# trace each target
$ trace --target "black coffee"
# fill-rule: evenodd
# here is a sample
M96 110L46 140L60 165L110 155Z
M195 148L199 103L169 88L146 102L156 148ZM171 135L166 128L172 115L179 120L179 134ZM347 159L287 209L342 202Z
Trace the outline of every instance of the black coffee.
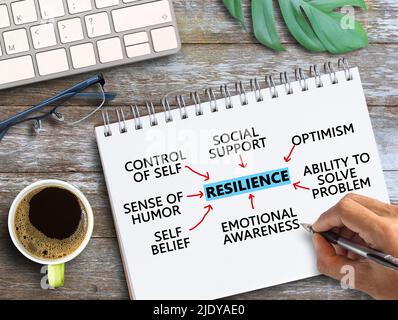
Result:
M75 195L64 189L54 187L50 187L41 191L33 196L30 201L29 214L29 219L32 225L47 237L62 240L71 236L77 229L82 217L82 209L79 201Z
M40 258L49 259L57 259L68 255L72 253L80 246L84 239L87 231L87 214L80 200L71 192L63 188L50 186L35 190L28 194L21 202L17 208L15 219L15 228L18 239L30 253Z

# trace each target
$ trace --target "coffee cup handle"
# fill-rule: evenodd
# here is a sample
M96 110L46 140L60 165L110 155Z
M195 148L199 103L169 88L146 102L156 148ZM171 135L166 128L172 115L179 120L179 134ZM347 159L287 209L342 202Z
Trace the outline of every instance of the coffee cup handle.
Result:
M53 265L48 265L48 272L47 270L48 281L49 285L53 288L57 288L65 286L64 285L64 278L65 264L57 264Z

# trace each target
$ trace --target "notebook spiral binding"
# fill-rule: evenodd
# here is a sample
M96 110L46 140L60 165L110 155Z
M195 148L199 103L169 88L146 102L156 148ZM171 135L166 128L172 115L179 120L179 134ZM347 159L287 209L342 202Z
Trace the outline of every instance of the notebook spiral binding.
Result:
M217 103L217 96L212 88L206 88L204 92L210 107L210 112L216 112L220 109ZM240 100L240 106L248 105L248 96L244 84L240 81L235 82L235 91ZM254 93L255 98L257 102L261 102L264 98L261 86L257 78L250 79L250 91ZM196 116L200 116L204 113L199 93L196 91L190 93L190 102L195 108L195 112ZM232 96L227 83L220 86L221 98L225 100L225 107L229 109L233 108ZM307 78L302 68L297 68L294 73L296 81L298 81L302 91L309 90ZM160 100L166 123L174 121L169 101L166 97ZM136 104L130 107L133 117L135 130L141 130L144 126L140 115L138 106ZM324 73L329 75L331 84L336 84L340 82L331 61L324 64ZM321 73L317 65L312 65L309 70L310 76L314 78L316 86L319 88L324 86ZM266 75L265 81L269 90L271 98L278 98L278 94L277 85L272 75ZM346 59L338 59L338 69L344 71L346 81L353 81L353 75ZM177 95L175 99L180 112L181 119L188 119L187 106L183 95ZM287 72L280 72L280 83L284 86L286 94L294 94L291 84L290 78ZM122 134L128 132L124 111L121 108L116 110L119 127L119 132ZM150 127L158 125L158 121L154 107L152 102L147 101L146 106L148 113ZM111 124L108 111L101 110L104 127L104 133L105 137L110 137L113 133L110 126Z

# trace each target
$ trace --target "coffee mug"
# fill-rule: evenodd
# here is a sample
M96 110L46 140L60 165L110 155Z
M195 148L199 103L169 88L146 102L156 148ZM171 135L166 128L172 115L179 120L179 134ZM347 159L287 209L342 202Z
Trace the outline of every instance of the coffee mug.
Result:
M9 211L8 222L8 227L10 236L15 246L25 257L34 262L44 265L48 265L48 282L51 287L56 288L64 285L64 264L77 257L86 247L92 235L94 223L94 218L92 209L87 199L82 192L72 185L66 182L58 180L41 180L26 187L20 192L14 200ZM33 194L38 190L44 190L48 188L56 188L67 191L75 197L81 205L81 210L84 211L85 216L84 227L85 233L81 235L81 241L75 249L62 257L52 258L46 258L32 254L23 244L18 236L18 227L16 227L16 215L20 205L29 195ZM39 215L41 210L37 210ZM33 227L32 229L37 232Z

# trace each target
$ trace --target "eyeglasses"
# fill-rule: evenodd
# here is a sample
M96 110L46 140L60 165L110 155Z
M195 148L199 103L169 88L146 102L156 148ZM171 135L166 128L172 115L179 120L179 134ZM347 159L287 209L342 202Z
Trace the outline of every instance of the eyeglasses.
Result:
M50 118L58 122L64 123L68 125L75 125L85 120L94 114L103 107L106 101L115 99L116 93L106 93L104 90L105 81L102 75L96 75L67 89L44 101L7 119L0 121L0 142L10 128L27 122L31 122L36 133L42 132L42 120Z

